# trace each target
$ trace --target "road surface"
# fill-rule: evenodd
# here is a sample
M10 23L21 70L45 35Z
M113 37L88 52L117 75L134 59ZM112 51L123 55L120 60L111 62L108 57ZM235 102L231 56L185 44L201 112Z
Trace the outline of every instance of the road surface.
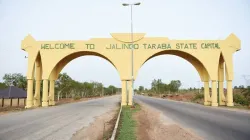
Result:
M151 107L152 107L162 112L162 114L186 128L190 129L201 137L207 140L250 140L250 113L241 111L234 111L226 109L207 107L200 105L192 103L187 103L174 101L163 99L149 97L137 95L134 97L136 101L140 101Z
M120 96L113 96L109 97L101 98L82 102L72 103L46 108L41 108L2 115L0 117L0 140L69 140L76 131L82 128L87 126L94 121L94 117L99 116L113 109L115 109L120 101Z

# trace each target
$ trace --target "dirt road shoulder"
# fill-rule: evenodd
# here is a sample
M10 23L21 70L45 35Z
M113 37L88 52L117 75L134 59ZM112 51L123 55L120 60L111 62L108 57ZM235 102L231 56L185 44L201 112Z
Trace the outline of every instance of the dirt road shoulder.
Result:
M141 103L140 102L141 108L141 110L134 114L134 116L137 122L137 132L136 130L138 140L155 140L162 139L181 140L201 140L201 138L200 138L193 133L189 131L186 130L177 124L172 120L162 115L161 112L147 106Z

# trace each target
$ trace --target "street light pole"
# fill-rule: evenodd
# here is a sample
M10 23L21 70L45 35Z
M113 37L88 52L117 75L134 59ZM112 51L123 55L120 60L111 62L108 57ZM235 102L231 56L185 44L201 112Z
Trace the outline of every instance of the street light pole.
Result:
M133 18L132 14L133 16L133 12L132 8L133 10L133 5L140 5L140 2L136 3L130 4L125 3L121 5L126 6L130 6L131 8L131 72L132 88L132 95L131 93L132 99L132 107L134 104L133 100L134 92L134 70L133 72L134 66L134 52L133 54L134 50L134 46L133 35Z

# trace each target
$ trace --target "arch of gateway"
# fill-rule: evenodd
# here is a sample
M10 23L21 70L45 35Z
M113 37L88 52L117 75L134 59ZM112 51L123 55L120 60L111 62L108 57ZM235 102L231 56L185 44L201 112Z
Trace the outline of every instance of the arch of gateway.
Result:
M165 37L145 37L145 33L133 33L134 42L131 42L131 33L111 33L109 38L94 38L87 40L75 40L53 41L41 41L36 40L30 35L27 36L22 40L21 49L28 53L27 86L27 93L26 108L37 106L41 106L46 107L50 105L55 105L54 99L55 81L63 68L72 60L81 56L92 55L104 58L108 61L115 67L119 74L122 85L122 96L121 105L132 104L132 99L131 58L131 48L133 47L134 60L133 69L135 80L139 70L145 62L156 56L168 54L180 57L188 61L194 66L198 73L202 82L204 83L204 105L216 106L221 105L233 106L233 98L232 81L234 77L233 64L233 54L241 48L240 40L233 34L231 34L223 40L172 40ZM226 89L227 94L224 94L224 82L226 82ZM209 84L211 85L212 92L209 91ZM42 88L42 97L40 97L40 89ZM129 97L126 96L127 90ZM219 89L217 93L217 84ZM40 86L42 81L43 87Z

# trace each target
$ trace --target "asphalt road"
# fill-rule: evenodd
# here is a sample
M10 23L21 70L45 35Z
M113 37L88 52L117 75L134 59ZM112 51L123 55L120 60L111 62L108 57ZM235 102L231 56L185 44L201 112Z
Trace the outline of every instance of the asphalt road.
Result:
M207 140L250 140L250 113L241 111L234 111L226 109L219 108L207 107L201 105L190 103L178 102L164 99L154 98L143 96L137 95L134 97L135 101L140 101L151 107L152 107L162 112L162 114L186 128L190 129L201 137Z
M110 97L106 97L82 102L72 103L46 108L41 108L13 113L6 114L0 116L0 140L69 140L76 131L81 129L87 126L94 121L94 117L99 116L111 110L116 108L120 100L120 96L112 96Z

